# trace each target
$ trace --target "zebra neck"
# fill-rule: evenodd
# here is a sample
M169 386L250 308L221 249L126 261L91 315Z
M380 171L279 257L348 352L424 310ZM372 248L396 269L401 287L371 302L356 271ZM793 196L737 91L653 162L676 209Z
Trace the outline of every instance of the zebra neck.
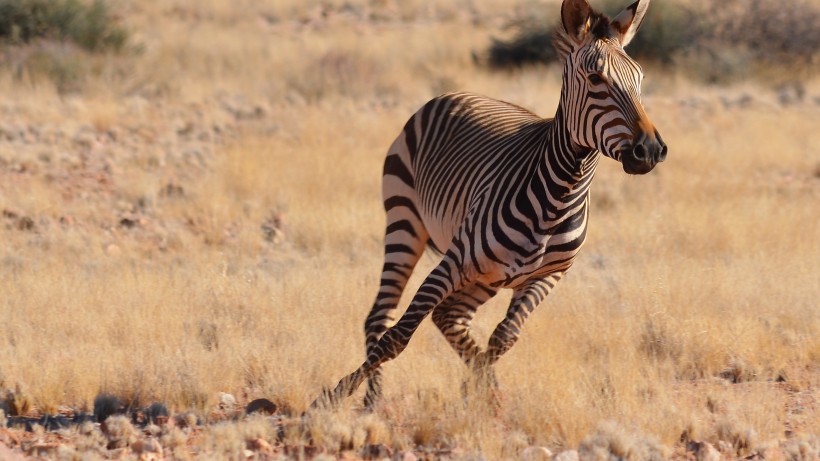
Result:
M534 196L538 198L546 221L557 219L583 205L588 194L590 183L594 175L600 155L600 151L579 147L572 142L559 106L546 140L537 173L533 178L530 189Z

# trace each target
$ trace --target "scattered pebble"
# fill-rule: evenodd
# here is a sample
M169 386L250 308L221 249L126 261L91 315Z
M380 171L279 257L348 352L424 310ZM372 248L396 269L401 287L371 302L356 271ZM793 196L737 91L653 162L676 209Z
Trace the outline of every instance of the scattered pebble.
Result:
M552 456L552 452L545 447L536 446L534 447L528 447L524 449L521 453L521 461L545 461L549 460Z
M246 410L247 414L257 413L267 414L271 415L276 413L278 408L276 404L267 399L261 398L252 401L247 405Z

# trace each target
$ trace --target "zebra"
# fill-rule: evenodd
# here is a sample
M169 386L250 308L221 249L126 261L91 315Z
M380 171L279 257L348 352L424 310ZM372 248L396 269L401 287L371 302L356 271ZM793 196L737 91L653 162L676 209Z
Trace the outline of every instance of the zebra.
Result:
M470 93L449 93L430 100L409 119L388 151L383 168L383 201L387 219L380 288L365 323L366 359L358 369L341 380L333 391L325 390L311 407L337 403L368 381L364 404L372 409L382 391L380 364L399 356L424 318L429 316L466 365L489 390L499 387L492 367L517 340L526 319L568 271L585 239L589 208L589 188L601 154L620 162L627 174L646 174L667 157L667 147L640 102L641 67L623 51L642 23L650 0L638 0L612 19L592 9L586 0L563 0L555 46L564 61L561 96L555 117L547 120L513 104ZM469 329L477 309L504 287L514 290L508 310L489 338L486 349L480 348ZM395 323L394 312L411 274L428 244L441 258L424 280L403 315Z

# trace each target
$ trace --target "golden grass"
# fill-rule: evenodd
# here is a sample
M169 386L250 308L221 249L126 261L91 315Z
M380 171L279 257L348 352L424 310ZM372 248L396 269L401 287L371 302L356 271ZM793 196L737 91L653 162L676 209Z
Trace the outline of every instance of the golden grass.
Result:
M423 2L384 4L400 11L383 26L335 17L306 26L301 19L316 3L280 2L233 8L234 2L122 2L130 25L146 47L142 54L111 59L106 65L131 71L89 75L81 93L61 96L47 82L34 85L2 75L3 109L21 125L61 129L66 138L0 142L0 208L14 213L0 218L0 283L4 287L0 310L0 389L19 387L42 413L64 405L89 408L98 392L109 392L142 405L162 400L175 411L193 410L205 415L216 406L217 392L231 392L244 402L264 395L302 412L319 391L356 367L364 357L362 324L377 289L382 250L381 167L384 152L411 112L435 93L456 88L483 92L551 116L557 103L560 76L554 68L495 74L471 66L469 51L483 46L494 28L453 14L423 13ZM753 439L747 446L738 442L738 456L783 437L785 426L807 435L820 433L817 405L799 414L784 411L784 390L772 382L784 378L791 392L807 392L816 402L820 375L819 245L817 105L809 100L793 109L779 106L772 90L761 84L703 89L675 76L649 72L645 86L647 108L671 149L668 161L647 177L627 177L616 163L604 159L595 181L589 241L572 271L531 318L519 343L497 365L505 400L498 415L474 399L464 404L459 386L468 374L430 322L424 323L401 358L385 366L385 404L373 417L356 414L357 396L336 413L315 413L306 424L315 441L334 452L378 442L400 449L453 447L491 459L516 458L527 445L623 452L630 459L648 459L673 446L684 431L699 440ZM207 429L197 450L206 457L233 457L252 437L275 438L269 426L250 421ZM485 341L504 313L509 294L501 294L480 312L474 330ZM753 94L749 107L726 107L721 100ZM291 426L287 442L305 443L304 432ZM478 7L479 15L502 14L493 2ZM433 255L422 258L419 275L436 263ZM820 95L817 81L806 83L810 96ZM34 228L20 227L20 216L31 218ZM273 240L263 226L278 227Z

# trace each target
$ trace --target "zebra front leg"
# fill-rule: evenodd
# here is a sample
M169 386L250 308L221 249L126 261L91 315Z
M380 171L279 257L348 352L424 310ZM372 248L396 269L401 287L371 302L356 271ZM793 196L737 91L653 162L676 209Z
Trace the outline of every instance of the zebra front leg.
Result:
M505 318L499 323L489 339L487 349L477 355L472 364L476 379L494 392L498 393L498 382L495 374L494 366L498 359L512 347L519 337L524 323L529 315L543 300L562 276L562 272L550 274L543 278L530 280L515 289Z
M469 366L481 350L471 334L470 324L478 308L497 293L498 289L482 284L475 284L464 288L459 292L453 294L435 308L432 314L433 321L450 345L458 354L461 359Z

